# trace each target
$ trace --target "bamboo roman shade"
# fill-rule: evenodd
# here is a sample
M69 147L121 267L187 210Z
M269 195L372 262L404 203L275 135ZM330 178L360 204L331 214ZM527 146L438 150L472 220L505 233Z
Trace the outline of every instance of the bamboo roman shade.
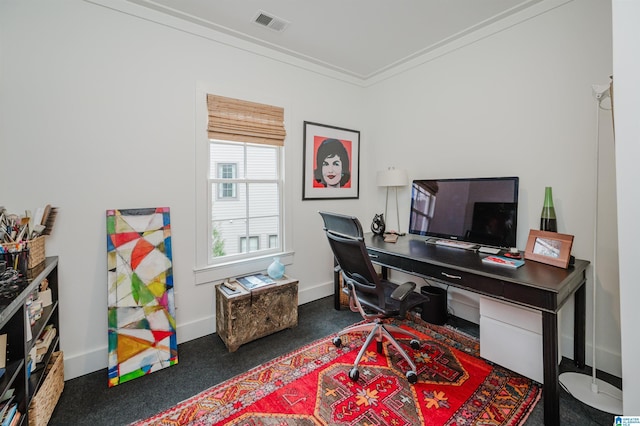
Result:
M208 93L207 97L208 113L208 135L209 139L225 140L283 146L286 133L284 126L284 112L283 108L214 95Z

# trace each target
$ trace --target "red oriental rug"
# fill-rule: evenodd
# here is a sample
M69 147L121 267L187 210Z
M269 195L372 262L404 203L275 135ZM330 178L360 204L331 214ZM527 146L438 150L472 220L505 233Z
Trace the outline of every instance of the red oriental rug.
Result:
M480 359L478 340L446 326L430 325L417 318L400 324L424 336L422 347L415 351L410 348L408 340L400 340L408 353L416 359L418 382L412 386L405 378L405 362L391 345L384 345L384 354L377 354L375 340L360 364L360 379L353 383L347 375L364 339L363 335L353 334L342 337L343 347L336 348L328 337L280 357L209 389L164 412L133 424L137 426L150 425L390 425L398 426L433 425L516 425L524 423L542 394L541 385L508 370Z

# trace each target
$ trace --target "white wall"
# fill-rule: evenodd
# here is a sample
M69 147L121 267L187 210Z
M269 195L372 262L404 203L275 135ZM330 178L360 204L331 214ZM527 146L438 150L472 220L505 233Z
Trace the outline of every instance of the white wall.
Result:
M294 262L286 272L300 280L300 303L332 294L332 259L317 210L323 209L362 214L365 195L372 183L362 178L360 200L302 202L302 160L303 120L362 130L361 174L370 175L371 150L361 108L362 88L219 43L83 1L69 0L62 2L34 1L3 1L0 5L0 137L2 148L0 204L16 214L49 203L60 208L53 234L46 240L46 254L60 256L61 342L65 355L65 377L69 379L107 366L107 289L105 213L107 209L164 206L171 207L172 233L178 331L179 342L212 333L215 327L213 286L194 284L195 250L195 97L197 84L216 89L218 94L252 100L269 99L286 110L286 193L292 222Z
M272 99L287 110L286 189L293 222L294 263L286 272L300 279L301 303L331 293L331 255L324 239L317 210L324 209L356 214L367 228L371 217L384 208L384 190L375 187L375 172L392 165L409 169L410 178L513 175L521 176L518 246L523 249L529 228L537 228L545 186L552 186L560 231L576 235L573 253L580 258L592 260L594 184L595 103L591 95L591 84L606 84L611 73L611 6L603 0L556 1L560 7L449 51L438 51L407 71L362 88L216 41L216 36L194 35L79 0L52 3L11 0L0 3L0 139L4 154L14 159L29 153L28 173L19 162L3 162L0 177L4 183L23 175L19 184L3 186L0 202L13 212L50 203L61 208L53 235L47 241L47 253L60 255L61 333L67 379L106 367L106 260L104 220L106 208L171 206L179 341L188 340L214 331L212 286L194 286L196 193L194 187L195 95L197 83L218 89L219 94L251 100ZM360 200L301 202L302 121L306 120L362 131ZM620 345L615 214L601 214L600 241L599 257L598 368L620 374ZM615 205L615 180L609 119L602 118L600 205ZM400 191L401 226L407 228L409 201L408 188ZM570 337L572 315L563 315L563 334ZM478 307L474 298L462 293L459 297L472 311ZM588 281L588 320L590 324L591 279ZM563 349L571 357L572 344Z
M637 379L640 375L640 341L638 337L638 313L637 302L640 298L640 289L637 271L638 254L637 244L640 239L640 192L637 185L640 180L640 170L637 165L640 154L640 123L638 119L640 108L640 82L638 78L640 74L640 30L637 25L640 20L640 2L633 0L613 0L613 61L616 139L616 161L618 184L618 217L620 232L619 242L620 258L620 278L623 392L623 410L625 415L636 416L640 411L640 383Z
M464 47L446 52L435 52L430 60L370 87L365 94L371 118L370 130L376 151L377 170L391 165L408 169L410 179L427 178L501 176L520 176L520 184L517 246L524 251L530 229L538 229L545 187L552 185L559 232L575 235L572 253L579 258L593 261L596 118L596 103L592 95L592 84L608 84L612 69L610 5L603 0L582 0L567 3L511 27L507 27L483 38L472 40ZM620 376L620 348L616 200L611 113L603 110L600 114L600 204L598 269L597 354L598 368ZM453 291L453 309L457 315L478 321L477 296ZM563 355L573 358L573 304L570 300L562 314ZM592 280L589 276L587 287L587 362L591 363ZM409 187L401 191L401 217L409 218Z

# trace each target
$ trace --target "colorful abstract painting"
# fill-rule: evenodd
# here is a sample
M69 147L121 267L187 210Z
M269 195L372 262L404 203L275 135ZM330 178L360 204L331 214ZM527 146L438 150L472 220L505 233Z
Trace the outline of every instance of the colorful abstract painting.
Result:
M170 216L169 207L156 208L107 210L108 309L108 380L111 387L178 363L172 261Z

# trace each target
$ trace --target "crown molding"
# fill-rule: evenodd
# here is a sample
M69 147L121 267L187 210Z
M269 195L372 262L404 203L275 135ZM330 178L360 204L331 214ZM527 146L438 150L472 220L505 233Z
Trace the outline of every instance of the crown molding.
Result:
M457 33L446 39L434 44L368 75L360 75L330 64L231 30L196 17L158 4L151 0L83 0L89 3L199 37L227 46L328 77L361 87L368 87L398 75L498 33L506 30L575 0L531 0Z

